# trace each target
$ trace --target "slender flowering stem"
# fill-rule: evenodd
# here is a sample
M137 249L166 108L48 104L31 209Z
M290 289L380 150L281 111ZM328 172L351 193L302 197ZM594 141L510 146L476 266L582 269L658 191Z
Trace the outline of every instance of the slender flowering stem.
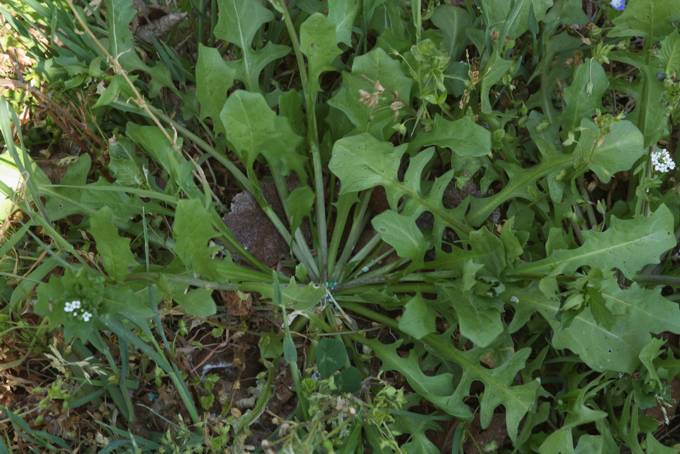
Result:
M319 246L319 266L321 273L321 278L325 281L328 275L328 243L324 186L322 165L319 147L318 128L316 116L316 99L309 87L309 79L307 69L296 30L286 3L281 0L273 2L276 9L282 13L283 17L295 54L306 103L308 126L308 139L312 157L316 200L316 220Z

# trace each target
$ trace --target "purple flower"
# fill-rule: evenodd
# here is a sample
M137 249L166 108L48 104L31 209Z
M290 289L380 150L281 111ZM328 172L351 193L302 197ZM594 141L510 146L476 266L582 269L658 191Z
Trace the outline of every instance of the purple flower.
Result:
M622 11L625 9L626 5L626 0L611 0L610 4L612 8L613 8L618 11Z

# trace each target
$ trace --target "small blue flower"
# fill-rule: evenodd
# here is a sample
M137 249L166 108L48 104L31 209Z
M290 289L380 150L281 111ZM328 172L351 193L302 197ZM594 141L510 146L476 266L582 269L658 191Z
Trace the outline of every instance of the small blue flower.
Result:
M625 9L626 5L626 0L611 0L610 4L612 8L613 8L618 11L622 11Z

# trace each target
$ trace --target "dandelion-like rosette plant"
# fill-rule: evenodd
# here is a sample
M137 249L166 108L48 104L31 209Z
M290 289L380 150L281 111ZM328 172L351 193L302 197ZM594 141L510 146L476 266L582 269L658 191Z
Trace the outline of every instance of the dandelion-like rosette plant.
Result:
M113 375L72 400L99 410L104 400L131 422L142 392L172 384L184 410L156 415L154 442L176 432L201 441L222 431L210 450L242 452L268 427L263 452L399 452L473 451L477 428L501 433L498 452L655 452L657 430L644 409L664 405L678 371L671 334L680 334L676 260L678 198L669 190L678 121L671 112L680 90L679 0L520 1L330 0L326 1L230 0L170 3L190 14L177 32L159 33L152 46L141 43L137 31L145 3L132 0L94 1L83 14L75 0L26 3L11 19L38 4L54 19L41 21L55 38L47 77L55 77L55 99L82 99L82 128L96 126L95 145L62 162L69 167L48 184L27 177L27 193L36 194L26 215L45 214L16 230L35 232L34 256L51 247L52 269L26 260L21 273L37 290L35 309L77 354L90 351ZM218 399L218 382L227 380L227 357L256 391L234 390L230 399ZM131 440L138 425L106 420L102 425ZM29 241L0 243L1 250L23 250ZM17 128L1 124L0 131L10 143ZM44 145L28 139L25 148L36 154Z

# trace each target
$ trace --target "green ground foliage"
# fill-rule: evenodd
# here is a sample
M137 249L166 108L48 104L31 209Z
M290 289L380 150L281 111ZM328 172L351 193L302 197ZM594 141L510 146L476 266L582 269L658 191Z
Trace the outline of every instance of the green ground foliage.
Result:
M680 2L674 0L403 0L3 0L0 11L0 452L331 453L676 453L679 447L680 336L680 186L675 162L680 134Z

